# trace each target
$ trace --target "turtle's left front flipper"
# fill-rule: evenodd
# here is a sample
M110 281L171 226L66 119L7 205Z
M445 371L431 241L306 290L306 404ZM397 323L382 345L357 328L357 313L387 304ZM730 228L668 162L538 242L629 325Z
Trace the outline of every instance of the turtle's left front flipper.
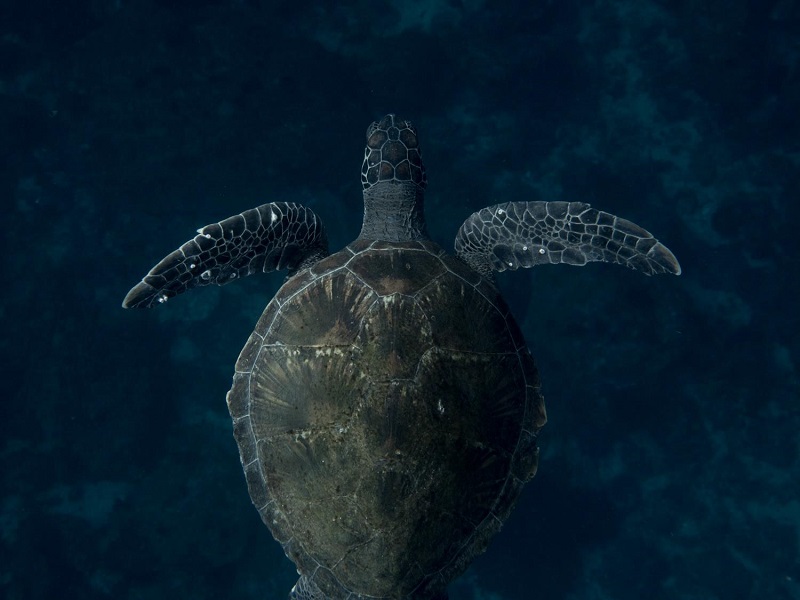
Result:
M681 268L675 256L646 230L627 220L593 208L583 202L512 202L487 207L471 215L461 226L455 240L455 253L475 270L489 278L493 271L515 270L521 267L562 263L580 266L593 261L617 263L650 275L662 273L681 274Z
M313 264L328 254L327 236L321 221L313 211L297 203L268 203L199 229L197 235L161 260L126 296L123 302L124 308L143 307L148 308L195 287L213 284L222 285L254 273L288 269L290 273Z

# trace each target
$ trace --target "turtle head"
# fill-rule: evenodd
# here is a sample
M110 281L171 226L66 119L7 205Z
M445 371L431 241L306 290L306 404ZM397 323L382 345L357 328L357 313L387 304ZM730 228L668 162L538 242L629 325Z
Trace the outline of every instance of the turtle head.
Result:
M424 191L427 181L419 147L417 131L410 122L398 118L393 114L388 114L379 121L371 124L367 130L367 141L361 174L364 202L364 218L359 239L394 241L408 241L428 238L424 218Z
M380 182L389 181L401 183L410 182L421 189L425 188L427 181L425 170L421 157L416 129L410 122L399 118L392 114L388 114L379 121L371 124L367 129L365 154L361 172L362 189L367 190Z

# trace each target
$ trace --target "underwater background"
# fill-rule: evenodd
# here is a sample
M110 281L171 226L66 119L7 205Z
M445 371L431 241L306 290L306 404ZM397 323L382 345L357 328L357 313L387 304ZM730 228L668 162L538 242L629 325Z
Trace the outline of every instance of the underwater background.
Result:
M650 277L613 265L547 266L505 274L499 280L540 368L550 421L540 435L541 465L500 534L450 590L451 600L800 599L800 402L799 369L800 2L615 0L518 2L386 0L326 2L222 0L17 0L0 7L0 199L3 211L0 364L3 385L0 439L0 597L8 599L285 599L297 575L250 503L225 403L237 355L284 274L257 275L229 286L198 289L149 311L122 310L122 297L159 259L194 235L196 228L269 201L301 202L322 216L334 251L357 236L362 218L360 171L366 126L392 111L418 126L429 179L426 207L429 232L447 250L467 215L492 203L527 200L578 200L629 219L648 229L678 256L683 275Z

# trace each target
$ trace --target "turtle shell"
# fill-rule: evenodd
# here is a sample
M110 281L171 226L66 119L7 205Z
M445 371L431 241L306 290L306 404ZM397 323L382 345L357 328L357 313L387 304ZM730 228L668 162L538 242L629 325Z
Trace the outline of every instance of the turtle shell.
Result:
M288 280L265 309L238 360L228 403L251 498L262 518L299 570L331 598L434 598L465 569L507 518L525 481L535 474L538 456L536 434L546 420L536 367L508 308L493 285L430 241L396 243L357 241Z

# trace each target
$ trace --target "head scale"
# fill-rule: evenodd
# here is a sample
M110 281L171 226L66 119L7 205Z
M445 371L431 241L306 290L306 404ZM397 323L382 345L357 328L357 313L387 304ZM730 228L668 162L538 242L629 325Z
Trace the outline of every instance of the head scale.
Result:
M367 142L361 175L363 189L367 190L379 182L390 181L400 183L409 182L421 189L425 188L427 180L419 146L417 132L413 125L408 121L396 118L394 114L388 114L378 122L374 122L367 128Z

